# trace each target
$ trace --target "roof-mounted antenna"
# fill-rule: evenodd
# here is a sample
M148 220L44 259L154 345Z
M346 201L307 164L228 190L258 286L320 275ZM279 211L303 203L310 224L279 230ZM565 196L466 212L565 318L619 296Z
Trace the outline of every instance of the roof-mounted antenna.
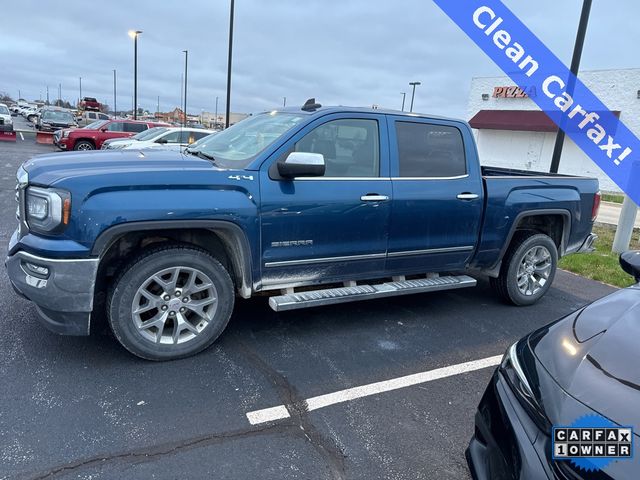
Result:
M307 100L302 108L303 111L314 111L320 108L321 108L322 105L316 102L315 98L311 98Z

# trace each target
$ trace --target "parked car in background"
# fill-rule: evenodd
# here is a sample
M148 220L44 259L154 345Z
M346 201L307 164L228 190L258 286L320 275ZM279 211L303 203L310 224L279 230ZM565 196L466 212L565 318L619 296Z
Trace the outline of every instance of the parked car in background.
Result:
M58 333L88 335L95 317L106 315L118 341L132 353L147 359L164 360L185 357L209 347L224 330L238 298L269 293L269 307L279 311L387 297L472 287L478 282L470 274L489 276L499 296L514 305L530 305L541 299L553 284L559 257L592 249L592 230L600 199L597 179L481 166L471 128L465 121L392 111L340 107L322 108L311 99L304 106L252 116L182 152L152 151L113 151L74 155L72 160L53 153L25 161L17 173L18 227L10 242L6 264L13 287L37 304L42 323ZM87 132L81 129L70 131L77 143Z
M38 122L37 121L40 111L40 108L36 106L31 106L22 110L22 116L28 120L30 122L34 124Z
M77 126L74 115L69 111L65 109L53 107L46 107L41 110L36 123L36 129L45 132L52 132L66 128L76 128Z
M102 150L111 149L119 149L133 141L138 140L142 141L154 137L167 130L167 127L153 127L146 130L136 134L131 137L122 138L118 138L108 139L103 142L101 148Z
M590 473L569 460L559 459L552 447L552 434L554 427L569 426L582 419L582 428L640 427L640 355L638 349L638 335L640 327L640 283L627 289L620 290L528 335L509 348L482 398L475 417L475 431L466 454L474 479L626 479L639 478L637 461L622 458ZM640 281L640 252L627 252L619 258L623 269ZM631 452L636 458L640 453L640 439L635 431L635 446ZM593 440L584 444L593 446Z
M173 150L180 150L213 133L212 131L194 128L184 128L172 127L162 128L149 129L150 135L146 135L141 138L137 136L125 139L112 140L107 143L103 143L103 149L144 149L157 148Z
M80 111L76 121L77 121L78 126L84 127L98 120L109 120L110 118L108 115L100 112L92 111Z
M83 97L78 104L78 110L82 110L85 111L89 110L94 111L99 111L102 106L100 102L98 102L96 98L90 97Z
M100 149L104 141L108 139L129 137L153 127L158 126L167 126L165 124L150 122L119 119L103 120L95 122L84 128L58 130L54 136L54 144L62 150L89 150Z
M9 109L6 104L0 102L0 131L13 131L13 122L11 113Z

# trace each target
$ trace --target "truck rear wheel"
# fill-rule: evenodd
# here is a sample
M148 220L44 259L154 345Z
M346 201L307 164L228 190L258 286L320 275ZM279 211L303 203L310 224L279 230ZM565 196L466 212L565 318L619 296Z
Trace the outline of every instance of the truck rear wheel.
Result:
M118 341L130 352L142 358L159 361L177 359L193 355L209 347L219 336L226 327L234 306L234 289L232 281L226 269L206 251L195 248L174 245L157 248L138 257L125 268L114 283L107 304L109 323Z
M557 267L558 259L557 247L551 238L544 234L538 234L534 232L517 232L513 239L503 260L499 277L490 279L490 283L502 299L512 304L520 306L531 305L535 303L546 294L554 279Z

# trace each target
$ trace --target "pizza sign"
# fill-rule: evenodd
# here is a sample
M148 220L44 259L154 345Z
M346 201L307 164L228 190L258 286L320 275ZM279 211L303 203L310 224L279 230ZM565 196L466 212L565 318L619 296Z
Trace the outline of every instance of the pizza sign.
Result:
M536 91L534 86L530 87L506 86L499 87L495 87L493 93L493 98L524 98L535 97Z

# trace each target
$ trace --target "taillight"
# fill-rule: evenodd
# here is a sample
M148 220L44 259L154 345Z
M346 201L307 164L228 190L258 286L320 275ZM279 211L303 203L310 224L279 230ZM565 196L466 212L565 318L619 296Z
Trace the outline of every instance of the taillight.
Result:
M595 195L594 202L592 210L592 221L595 221L598 215L601 203L601 193L599 190Z

